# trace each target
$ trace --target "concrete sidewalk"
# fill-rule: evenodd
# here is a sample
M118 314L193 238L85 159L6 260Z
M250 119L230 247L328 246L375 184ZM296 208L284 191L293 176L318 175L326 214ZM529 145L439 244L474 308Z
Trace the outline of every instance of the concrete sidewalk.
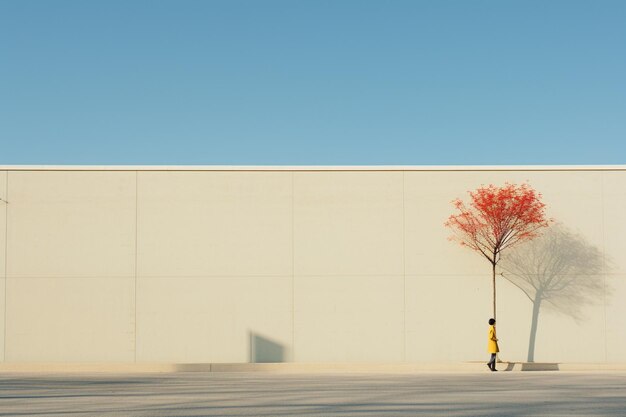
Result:
M371 374L301 374L233 373L111 374L0 374L0 416L103 416L230 416L343 417L474 416L620 416L626 415L626 373L608 372L492 372L465 373Z
M361 373L403 373L436 372L489 372L485 365L486 361L469 362L423 363L271 363L185 363L181 364L173 363L0 363L0 372L21 372L30 373L53 372L139 373L204 372L254 372L277 373L334 373L338 372ZM521 371L621 371L626 372L626 363L579 363L501 362L496 365L499 370L516 372Z

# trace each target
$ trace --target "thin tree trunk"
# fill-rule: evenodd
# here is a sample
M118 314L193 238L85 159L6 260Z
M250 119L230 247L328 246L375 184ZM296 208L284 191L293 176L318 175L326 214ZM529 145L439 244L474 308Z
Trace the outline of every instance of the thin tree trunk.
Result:
M496 318L496 264L492 262L492 287L493 293L492 297L493 297L492 301L493 305L493 315L494 321Z
M538 322L538 318L540 310L541 302L541 296L538 294L533 302L533 307L531 327L529 341L527 362L534 362L534 357L536 337Z

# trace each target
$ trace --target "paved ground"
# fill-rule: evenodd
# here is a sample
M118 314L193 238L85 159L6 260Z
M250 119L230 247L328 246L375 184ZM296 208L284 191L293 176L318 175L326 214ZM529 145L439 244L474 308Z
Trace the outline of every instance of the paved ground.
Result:
M404 416L626 416L626 373L511 372L487 373L454 374L336 374L191 373L124 375L91 374L55 375L11 374L0 375L0 416L289 416L369 416L373 417Z

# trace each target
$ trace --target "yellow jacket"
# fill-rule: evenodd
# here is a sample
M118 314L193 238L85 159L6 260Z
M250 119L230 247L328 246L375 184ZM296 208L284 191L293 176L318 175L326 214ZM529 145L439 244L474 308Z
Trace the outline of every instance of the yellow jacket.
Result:
M491 353L498 353L499 351L498 343L497 342L498 340L496 336L496 330L494 325L493 325L489 327L488 344L488 352Z

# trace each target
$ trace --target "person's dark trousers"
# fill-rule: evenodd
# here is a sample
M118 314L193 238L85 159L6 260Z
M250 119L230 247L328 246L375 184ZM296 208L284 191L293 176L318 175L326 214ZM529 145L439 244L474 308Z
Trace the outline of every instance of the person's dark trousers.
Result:
M496 357L496 353L492 353L491 356L490 360L487 365L491 371L496 371L495 367Z

